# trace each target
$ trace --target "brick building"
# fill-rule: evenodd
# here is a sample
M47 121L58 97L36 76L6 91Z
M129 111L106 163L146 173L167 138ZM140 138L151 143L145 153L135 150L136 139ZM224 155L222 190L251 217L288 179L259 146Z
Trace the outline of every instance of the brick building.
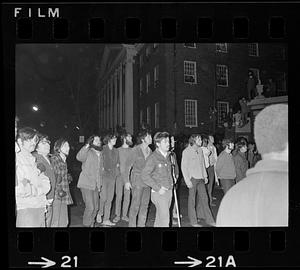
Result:
M232 107L234 112L238 107L238 100L242 97L247 97L247 81L249 68L262 83L266 84L268 78L273 78L276 85L276 95L287 95L287 47L283 44L247 43L145 43L130 45L107 45L104 51L98 82L98 87L100 92L99 107L99 128L115 130L117 125L124 127L128 132L136 133L142 126L149 125L153 131L164 130L174 133L213 132L221 135L225 133L223 116L227 114ZM216 109L215 118L210 112L212 107Z
M267 83L268 78L272 78L276 84L276 95L287 95L287 61L286 57L287 51L285 44L239 43L197 43L157 44L140 44L136 46L137 53L135 57L133 73L134 87L134 115L140 116L133 119L135 132L143 123L147 123L153 131L164 130L174 133L212 132L224 134L225 130L222 115L227 114L230 108L237 109L239 97L247 97L247 86L248 70L252 70L256 77L263 84ZM211 119L210 107L217 109L215 125Z

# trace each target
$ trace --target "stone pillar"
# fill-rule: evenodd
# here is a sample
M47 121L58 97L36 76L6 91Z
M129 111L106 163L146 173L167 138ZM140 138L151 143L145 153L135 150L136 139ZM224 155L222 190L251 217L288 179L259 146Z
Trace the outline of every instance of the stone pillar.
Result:
M133 133L134 124L133 105L133 66L134 60L133 58L136 54L136 50L133 45L123 45L126 49L126 56L125 77L125 92L126 90L125 99L125 126L126 130L130 133Z
M116 126L118 123L117 107L118 105L118 95L117 97L118 92L117 77L117 69L116 69L113 76L114 80L114 128L116 128Z
M122 99L122 62L121 62L118 70L119 74L119 106L120 104L119 109L119 114L120 124L122 127L122 111L123 109L122 104L123 106Z

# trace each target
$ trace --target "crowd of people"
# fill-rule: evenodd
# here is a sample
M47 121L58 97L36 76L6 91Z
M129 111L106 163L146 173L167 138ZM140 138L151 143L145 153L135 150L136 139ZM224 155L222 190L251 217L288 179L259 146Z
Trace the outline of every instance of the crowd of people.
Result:
M224 214L222 209L217 225L211 209L214 204L213 190L216 183L222 187L225 196L247 179L247 172L256 169L256 163L262 164L261 157L257 150L254 142L248 142L242 136L235 141L225 138L222 142L222 151L218 150L214 143L214 136L210 134L191 134L184 150L177 152L175 137L166 132L157 132L153 138L149 130L141 130L136 137L136 145L133 145L133 134L125 133L120 135L121 146L117 148L116 143L118 138L116 134L110 133L105 136L93 135L89 138L76 155L76 159L81 162L81 171L77 184L81 192L85 207L82 221L83 227L94 227L97 223L103 226L114 226L121 220L128 222L128 227L145 227L147 219L150 200L154 204L156 211L154 227L168 227L177 225L180 221L181 208L174 195L179 193L181 175L188 189L188 216L191 227L201 227L202 220L209 226L223 225ZM68 208L73 202L69 186L72 180L71 176L68 172L67 159L70 148L68 140L61 138L54 142L53 150L50 155L50 141L48 136L28 127L18 129L18 119L16 118L16 227L67 227L69 223L68 216ZM259 151L268 158L266 151ZM261 124L260 129L266 128ZM240 201L235 201L238 206Z

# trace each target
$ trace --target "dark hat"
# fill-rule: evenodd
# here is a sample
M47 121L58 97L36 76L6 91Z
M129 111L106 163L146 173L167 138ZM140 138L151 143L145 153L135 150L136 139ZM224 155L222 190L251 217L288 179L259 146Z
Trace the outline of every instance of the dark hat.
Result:
M276 152L280 152L284 150L288 141L288 104L277 104L275 105L271 105L265 108L256 116L254 124L254 136L258 151L261 154Z

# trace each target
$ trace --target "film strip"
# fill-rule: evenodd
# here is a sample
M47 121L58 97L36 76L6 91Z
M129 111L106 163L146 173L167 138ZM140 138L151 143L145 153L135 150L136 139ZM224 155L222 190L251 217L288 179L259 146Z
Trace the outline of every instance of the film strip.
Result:
M15 98L13 94L15 87L15 52L17 44L46 43L118 43L127 44L156 42L161 43L180 43L187 42L210 43L220 42L243 43L248 42L287 43L289 48L289 85L293 87L297 86L293 72L297 69L296 60L299 53L299 43L297 39L299 20L299 4L293 3L153 3L117 3L89 4L74 3L70 4L53 3L49 4L4 4L2 9L4 62L5 118L7 137L12 137L12 126L14 115ZM245 228L241 227L231 228L150 228L66 228L28 229L15 227L15 204L13 187L14 171L14 154L9 147L5 152L10 162L6 163L7 234L8 238L8 266L14 268L27 268L50 267L54 268L151 267L179 268L184 267L300 267L299 203L296 181L289 181L289 227ZM290 113L292 119L296 114Z

